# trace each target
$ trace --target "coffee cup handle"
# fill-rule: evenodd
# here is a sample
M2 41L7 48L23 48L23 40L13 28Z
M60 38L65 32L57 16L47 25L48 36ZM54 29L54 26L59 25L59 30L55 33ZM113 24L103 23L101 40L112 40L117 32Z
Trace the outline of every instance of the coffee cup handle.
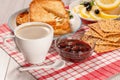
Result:
M16 37L14 35L10 35L3 38L3 44L10 48L11 50L15 50L16 48L16 46L14 46L10 45L7 41L8 39Z

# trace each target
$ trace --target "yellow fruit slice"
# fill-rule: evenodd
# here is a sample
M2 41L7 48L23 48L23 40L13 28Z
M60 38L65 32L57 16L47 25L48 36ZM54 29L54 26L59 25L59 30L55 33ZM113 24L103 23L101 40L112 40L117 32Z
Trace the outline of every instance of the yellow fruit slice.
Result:
M104 10L110 10L114 9L120 5L120 0L95 0L96 5L97 5Z
M94 11L90 11L89 13L91 17L92 18L96 20L101 20L102 18L101 19L100 14L95 14L95 12Z
M101 19L100 14L95 14L95 10L98 9L100 10L99 7L94 5L92 8L92 9L89 13L91 17L92 18L96 20L101 20L102 18Z
M103 12L107 13L108 14L116 15L120 15L120 6L112 10L104 10Z
M90 18L89 12L85 10L87 9L84 7L85 8L81 8L80 13L79 13L81 17L86 18Z
M100 17L107 19L114 19L120 17L119 15L115 15L107 14L101 11L100 12Z
M78 5L74 7L73 10L75 13L79 13L81 8L85 7L82 5Z

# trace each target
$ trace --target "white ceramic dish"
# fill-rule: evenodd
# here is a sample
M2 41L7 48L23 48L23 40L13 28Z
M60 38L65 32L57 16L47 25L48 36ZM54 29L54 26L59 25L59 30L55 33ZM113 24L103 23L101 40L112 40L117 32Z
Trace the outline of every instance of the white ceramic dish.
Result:
M72 33L76 32L79 28L80 28L82 23L81 20L77 14L71 12L71 14L74 16L72 17L74 18L70 19L70 26L72 30L71 34ZM12 31L17 27L16 20L17 15L23 12L28 11L28 8L24 9L21 10L16 12L9 17L8 21L8 25Z
M79 4L85 1L92 1L90 0L76 0L72 2L69 6L70 11L74 13L73 8L78 5L81 5ZM97 20L90 19L84 18L82 17L78 14L84 24L84 22L87 23L91 23L99 21ZM120 20L120 18L116 18L116 20Z
M92 1L90 0L76 0L72 2L69 6L70 11L74 13L73 8L78 5L80 5L80 3L82 3L84 1ZM78 14L80 18L86 21L95 22L97 20L87 19L82 17Z

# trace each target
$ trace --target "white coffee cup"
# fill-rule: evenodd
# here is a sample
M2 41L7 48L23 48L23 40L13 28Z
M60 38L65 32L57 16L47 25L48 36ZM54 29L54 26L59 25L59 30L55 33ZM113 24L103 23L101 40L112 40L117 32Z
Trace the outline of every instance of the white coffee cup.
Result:
M19 52L22 52L27 61L32 64L38 64L43 62L44 61L45 61L46 56L50 47L52 43L54 32L52 26L49 25L49 24L38 22L27 22L29 23L25 23L21 25L20 25L16 28L15 28L14 32L14 36L10 36L6 37L5 41L5 43L7 39L13 37L14 37L14 39L18 49L21 51ZM12 47L11 45L10 47Z

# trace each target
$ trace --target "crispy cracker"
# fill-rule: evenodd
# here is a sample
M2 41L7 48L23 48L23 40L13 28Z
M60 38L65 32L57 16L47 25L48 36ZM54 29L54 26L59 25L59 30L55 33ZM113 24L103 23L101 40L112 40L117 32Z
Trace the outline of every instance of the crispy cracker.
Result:
M87 42L90 43L96 42L98 39L98 38L93 37L89 35L87 35L85 34L82 38L82 40Z
M102 21L92 24L89 25L90 29L86 32L85 33L85 34L82 39L84 41L85 41L91 45L92 43L96 43L95 47L95 51L98 53L102 53L107 52L118 49L120 48L120 37L119 33L120 35L119 27L118 27L120 24L119 22L120 22L120 21L115 21L113 20L114 21L109 20L107 21ZM102 25L102 30L101 28ZM107 31L105 30L108 29ZM109 28L106 28L107 27Z
M103 44L105 43L106 45L102 45L98 43L97 42L100 42L98 41L96 42L95 49L94 48L95 52L100 53L102 53L110 51L115 50L120 48L120 46L118 46L110 45L104 42ZM82 39L84 41L91 45L96 39L96 38L91 37L87 35L84 35ZM118 43L118 45L119 45L119 44Z
M120 46L120 43L118 42L114 43L116 42L111 42L99 39L96 43L96 44L101 45L105 45L116 46Z
M84 35L82 39L83 40L89 43L90 44L94 42L98 45L105 45L116 46L120 46L120 42L111 42L107 41L97 38L91 36L85 35Z
M95 32L99 34L99 35L104 37L105 36L104 33L100 28L98 24L99 23L92 23L94 24L89 24L88 26L95 31L97 31Z
M104 21L99 21L98 23L102 31L103 30L105 32L114 32L112 33L116 32L114 33L120 33L120 21L118 20L102 20Z
M120 41L120 35L109 36L107 37L102 37L97 33L91 29L90 29L84 34L88 35L98 38L112 42L116 42Z
M84 35L82 38L82 40L86 42L87 43L92 46L96 44L94 43L96 43L98 39L97 38L93 38L93 37L88 35Z
M95 48L95 52L100 53L102 53L112 51L120 48L120 47L113 46L103 45L96 45Z
M97 33L91 29L87 30L85 33L86 35L90 35L94 37L101 38L101 36Z
M115 35L120 34L120 33L113 32L111 33L102 31L98 23L92 23L94 24L89 24L88 26L95 31L96 31L96 34L97 32L100 36L105 37L111 36Z

